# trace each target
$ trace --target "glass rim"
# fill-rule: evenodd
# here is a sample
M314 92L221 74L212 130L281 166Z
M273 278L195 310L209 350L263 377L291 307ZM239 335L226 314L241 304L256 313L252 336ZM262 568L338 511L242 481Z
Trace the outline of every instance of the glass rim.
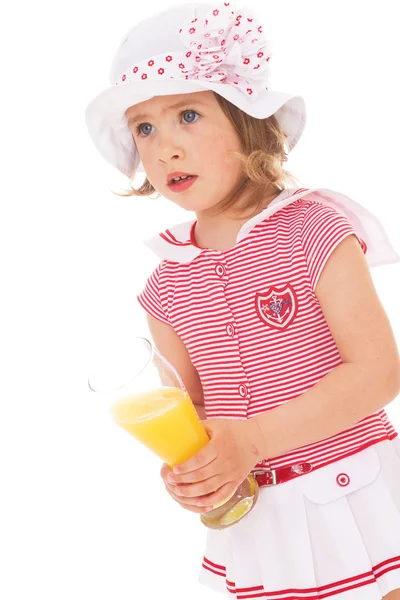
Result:
M96 393L102 393L107 394L116 392L122 389L126 386L130 384L142 374L149 364L153 360L154 354L154 344L149 339L142 336L136 336L132 339L135 341L140 341L145 342L150 350L149 356L143 367L132 377L118 387L112 388L105 390L101 390L93 388L90 382L90 377L88 377L88 386L90 390Z

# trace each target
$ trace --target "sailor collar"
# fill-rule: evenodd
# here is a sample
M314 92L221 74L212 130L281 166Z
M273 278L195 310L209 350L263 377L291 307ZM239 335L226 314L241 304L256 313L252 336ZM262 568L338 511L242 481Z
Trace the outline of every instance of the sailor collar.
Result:
M358 235L367 244L366 259L370 267L400 262L400 257L393 247L379 219L368 210L344 194L325 188L301 189L285 189L261 212L243 224L238 234L236 244L244 239L257 224L267 219L277 212L299 199L311 195L315 201L335 209L349 220ZM197 220L192 220L175 225L154 237L144 240L144 244L150 248L162 261L169 261L181 263L188 263L193 261L201 254L210 250L196 246L193 236L193 230Z

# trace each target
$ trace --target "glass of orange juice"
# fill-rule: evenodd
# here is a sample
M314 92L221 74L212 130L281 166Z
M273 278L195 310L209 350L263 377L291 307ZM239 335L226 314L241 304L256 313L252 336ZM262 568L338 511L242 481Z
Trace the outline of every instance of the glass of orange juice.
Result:
M172 468L190 458L209 442L209 437L204 427L179 375L172 365L165 359L147 338L138 337L133 339L124 357L116 357L97 369L89 378L89 386L92 391L106 395L109 400L111 413L115 422L158 456ZM223 502L214 506L212 510L200 515L202 523L210 528L223 529L237 523L254 507L258 497L258 484L250 473L233 494Z

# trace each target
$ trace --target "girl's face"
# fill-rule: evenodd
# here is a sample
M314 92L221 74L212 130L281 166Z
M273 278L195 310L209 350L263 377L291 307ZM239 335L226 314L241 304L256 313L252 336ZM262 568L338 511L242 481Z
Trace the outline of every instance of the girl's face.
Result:
M211 209L231 191L241 179L237 160L231 153L241 150L240 139L230 120L226 117L212 91L155 97L127 109L125 114L148 179L155 189L163 196L183 208L197 213ZM191 186L182 191L168 184L170 173L181 172L196 176Z

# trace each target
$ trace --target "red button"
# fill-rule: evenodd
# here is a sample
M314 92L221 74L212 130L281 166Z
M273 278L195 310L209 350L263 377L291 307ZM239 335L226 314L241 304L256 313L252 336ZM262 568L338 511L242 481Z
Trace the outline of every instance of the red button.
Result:
M248 392L248 391L247 387L243 384L241 384L238 389L240 396L245 397L247 396Z
M216 274L220 277L222 277L224 276L226 271L225 270L224 266L220 263L218 263L215 269Z
M230 337L234 337L235 333L235 330L233 325L232 324L228 324L226 327L226 331L227 333Z
M336 480L339 486L344 487L350 484L350 478L346 473L342 473L337 476Z

